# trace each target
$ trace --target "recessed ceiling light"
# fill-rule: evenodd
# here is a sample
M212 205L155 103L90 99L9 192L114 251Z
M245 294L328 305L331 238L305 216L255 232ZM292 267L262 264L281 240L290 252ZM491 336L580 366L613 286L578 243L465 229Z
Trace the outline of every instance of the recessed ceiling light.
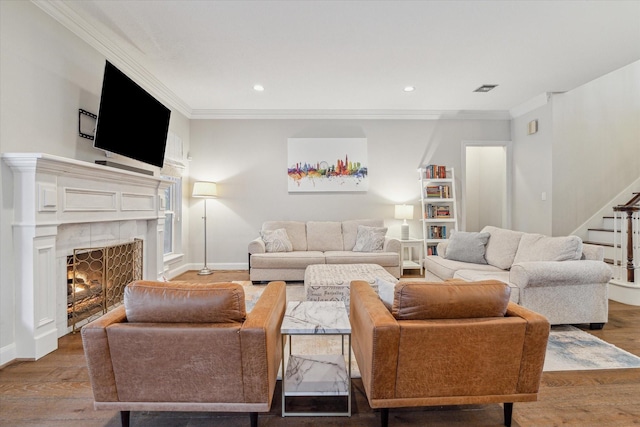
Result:
M258 92L264 91L264 87L263 86L259 84L255 84L253 87L253 89L256 91L260 91Z
M473 91L476 92L488 92L498 86L497 84L485 84Z
M413 86L407 86L402 89L406 92L411 92L415 90L415 87Z

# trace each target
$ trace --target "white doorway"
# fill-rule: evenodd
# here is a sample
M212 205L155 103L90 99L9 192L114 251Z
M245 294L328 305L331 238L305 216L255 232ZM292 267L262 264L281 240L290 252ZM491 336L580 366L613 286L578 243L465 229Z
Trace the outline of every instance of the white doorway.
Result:
M462 148L463 165L462 188L462 220L461 229L467 231L480 231L484 226L489 225L504 228L510 228L511 224L510 194L511 182L511 141L463 141Z

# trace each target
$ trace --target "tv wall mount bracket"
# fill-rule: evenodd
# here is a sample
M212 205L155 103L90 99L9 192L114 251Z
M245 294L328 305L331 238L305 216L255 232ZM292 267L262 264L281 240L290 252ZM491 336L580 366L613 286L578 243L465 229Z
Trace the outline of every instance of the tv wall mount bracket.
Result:
M95 129L96 127L97 115L82 109L79 109L79 117L78 115L79 125L78 129L79 131L79 136L90 140L94 140ZM91 129L91 133L85 132L89 126ZM83 123L85 128L85 131L83 131Z

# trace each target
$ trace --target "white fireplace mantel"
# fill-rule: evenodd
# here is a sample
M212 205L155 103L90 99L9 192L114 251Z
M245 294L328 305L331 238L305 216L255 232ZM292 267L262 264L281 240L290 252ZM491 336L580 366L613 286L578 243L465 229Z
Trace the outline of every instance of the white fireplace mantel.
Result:
M171 183L161 178L71 159L40 153L3 153L1 158L11 168L13 175L13 244L15 260L15 329L16 341L15 358L37 359L56 349L58 337L66 333L56 319L61 316L60 307L64 307L66 316L66 302L57 301L59 297L60 278L65 277L56 262L58 228L63 225L110 222L115 221L147 221L149 231L144 236L144 278L155 280L161 275L164 223L164 191Z

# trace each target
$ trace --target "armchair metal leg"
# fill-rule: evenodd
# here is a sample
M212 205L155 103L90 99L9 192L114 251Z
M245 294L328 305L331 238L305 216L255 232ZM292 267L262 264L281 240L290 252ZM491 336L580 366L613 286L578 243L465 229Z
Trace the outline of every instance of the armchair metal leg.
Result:
M121 411L120 413L121 419L121 423L122 427L129 427L130 425L130 411Z
M250 423L251 427L258 427L258 413L256 412L251 412L249 413L250 419Z
M387 408L381 408L380 412L381 418L381 427L388 427L388 423L389 409Z
M513 404L512 402L506 402L503 404L504 408L504 422L506 427L511 427L512 420Z

